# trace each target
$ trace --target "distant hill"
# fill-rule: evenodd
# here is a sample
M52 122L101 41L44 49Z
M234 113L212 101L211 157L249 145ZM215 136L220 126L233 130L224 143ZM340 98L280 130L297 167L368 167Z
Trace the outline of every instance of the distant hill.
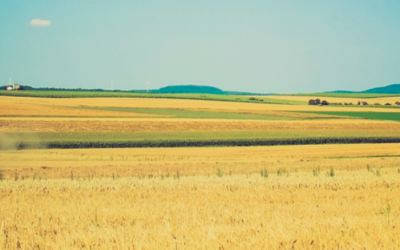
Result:
M150 93L167 94L207 94L230 95L276 95L271 93L255 93L247 92L229 91L225 91L215 87L210 86L188 85L170 85L172 86L161 87L163 88L149 90ZM36 88L31 86L21 85L21 90L30 90L53 91L80 91L103 92L119 92L142 93L146 93L148 90L116 90L94 89L70 88L65 88L43 87ZM344 93L351 93L356 94L360 93L369 94L400 94L400 84L393 84L388 86L372 88L362 91L354 91L340 90L324 92L325 93L335 93L339 94ZM1 89L4 89L4 85Z
M160 93L171 94L175 93L190 94L209 94L230 95L272 95L270 94L265 94L255 93L245 92L229 91L225 91L215 87L210 86L188 85L171 85L173 86L169 86L163 87L157 90L151 90L148 92L153 93ZM134 92L146 92L143 90L134 90Z
M366 90L361 92L362 93L377 93L394 94L400 94L400 84L393 84L383 87L379 87Z
M370 93L389 94L400 94L400 84L393 84L388 86L372 88L367 90L361 91L349 91L341 90L326 92L324 93Z
M148 90L149 93L164 94L207 94L230 95L272 95L274 94L260 93L243 92L235 91L225 91L215 87L210 86L190 85L171 85L173 86L168 86L157 89L152 89ZM36 87L21 85L21 90L54 91L74 91L79 92L83 91L96 92L116 92L139 93L145 93L148 91L143 89L139 90L123 90L115 89L117 90L97 89L71 88L66 88L44 87ZM5 89L6 86L2 86L1 89Z
M176 85L174 86L169 86L163 87L157 90L152 90L151 93L187 93L206 94L224 94L224 91L215 87L207 86L187 85Z
M356 93L358 92L349 91L341 90L338 90L334 91L328 91L323 93Z
M153 89L149 90L149 93L166 94L208 94L229 95L272 95L274 94L244 92L234 91L225 91L215 87L210 86L190 85L173 85L169 86L163 87L159 89ZM140 93L146 93L148 90L117 90L93 89L71 88L66 88L44 87L36 87L21 85L21 90L27 90L50 91L74 91L81 92L79 91L102 92L119 92ZM2 90L5 86L1 87Z

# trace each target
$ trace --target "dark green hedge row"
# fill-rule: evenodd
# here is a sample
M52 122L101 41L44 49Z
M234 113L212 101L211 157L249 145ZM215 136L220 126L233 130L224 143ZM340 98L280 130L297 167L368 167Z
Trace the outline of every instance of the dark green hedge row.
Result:
M21 143L18 145L18 149L34 148L58 148L62 149L75 148L132 148L155 147L202 147L225 146L262 146L285 145L297 145L320 144L342 144L365 143L400 143L400 137L361 137L357 138L303 138L281 139L260 139L238 140L190 140L184 141L182 140L148 141L98 142L88 141L66 142L50 142L38 144L29 144Z

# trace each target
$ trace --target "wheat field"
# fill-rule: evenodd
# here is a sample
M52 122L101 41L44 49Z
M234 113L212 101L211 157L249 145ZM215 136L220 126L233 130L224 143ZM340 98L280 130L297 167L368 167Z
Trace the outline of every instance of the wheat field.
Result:
M396 122L373 120L339 119L334 120L330 119L282 121L265 121L243 120L221 120L203 119L199 120L191 119L171 119L161 118L153 119L149 118L145 119L141 118L130 119L126 118L101 119L79 118L0 118L0 132L138 132L153 131L157 132L168 131L263 131L290 130L343 130L361 130L400 131L400 123Z
M400 249L400 157L399 144L382 143L378 144L355 144L237 147L58 149L0 150L0 249ZM121 133L214 132L256 131L273 134L286 133L334 134L339 136L349 134L384 136L397 136L400 131L400 122L337 118L321 115L294 113L298 111L344 111L342 107L319 107L304 105L285 105L186 100L131 98L78 98L68 99L1 97L0 104L4 107L0 112L0 140L12 139L12 135L35 137L39 133L55 133L65 137L68 133ZM103 107L163 108L249 113L291 117L295 120L236 120L173 118L159 115L83 109L90 106ZM346 107L345 111L379 112L383 109L368 107ZM385 109L384 112L399 112L399 109Z
M0 218L0 242L3 249L400 249L400 203L398 197L400 189L399 177L389 173L378 177L366 170L360 171L337 171L337 177L327 177L324 172L319 176L313 176L309 173L291 173L287 176L271 175L267 178L257 175L211 176L148 178L95 178L91 179L11 180L0 182L1 197Z
M12 97L2 96L0 102L3 108L0 111L0 116L89 116L114 116L118 115L124 117L130 116L126 113L122 113L112 115L113 112L106 112L102 113L97 110L72 109L70 108L105 107L145 108L162 108L179 109L183 108L191 110L204 110L246 112L255 113L275 111L343 111L344 107L323 106L323 107L312 105L285 105L273 104L251 103L228 102L197 100L166 99L158 98L154 99L150 98L94 98L77 98L43 98L21 97ZM368 112L381 112L382 108L370 107L363 107L361 111ZM345 107L345 111L360 111L360 106ZM399 113L400 109L385 109L384 112L390 112ZM132 116L140 116L143 114L134 114ZM302 98L294 96L293 99ZM381 101L386 98L380 98ZM66 115L61 115L65 112Z
M47 150L10 150L0 152L2 179L0 183L0 242L2 249L400 249L400 217L400 157L397 144L371 144L351 145L323 145L227 148L97 149Z
M0 169L3 173L3 179L29 179L33 177L43 179L66 178L78 178L87 179L93 177L111 178L113 175L121 177L135 177L139 178L151 176L157 177L175 175L178 171L180 176L214 176L219 169L226 174L241 175L254 174L265 168L274 173L279 169L285 169L290 172L311 172L318 168L327 171L331 168L350 171L365 170L368 164L373 169L385 168L394 169L400 166L400 156L397 144L393 144L375 144L317 145L275 146L240 147L168 148L83 149L11 150L0 151Z

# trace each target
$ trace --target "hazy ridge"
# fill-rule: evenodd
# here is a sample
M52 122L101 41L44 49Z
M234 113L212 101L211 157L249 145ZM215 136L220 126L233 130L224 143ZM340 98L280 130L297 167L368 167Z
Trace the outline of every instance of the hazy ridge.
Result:
M393 94L400 94L400 84L391 84L393 85L389 85L382 87L377 87L369 89L362 91L352 91L340 90L325 92L326 93L366 93Z

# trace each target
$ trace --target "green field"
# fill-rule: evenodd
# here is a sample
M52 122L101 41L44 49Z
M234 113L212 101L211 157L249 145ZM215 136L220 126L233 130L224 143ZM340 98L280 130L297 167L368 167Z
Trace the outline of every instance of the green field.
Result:
M271 104L296 105L303 105L307 102L296 101L280 100L262 97L258 97L235 95L227 95L205 94L164 94L144 93L126 92L86 91L38 91L34 90L30 91L27 90L23 91L12 91L0 90L0 96L13 96L30 97L53 98L125 98L159 98L182 99L207 100L216 101L243 102Z
M174 147L197 146L238 146L312 144L341 143L363 143L400 142L400 135L398 131L378 129L354 130L333 130L323 129L303 130L297 130L245 131L186 131L172 132L168 131L160 132L58 132L22 133L4 133L0 142L0 149L19 148L96 148L119 147ZM400 113L378 112L350 112L342 111L338 112L322 111L292 111L270 112L271 115L254 114L241 112L224 112L218 111L218 103L214 110L193 110L181 108L145 108L81 106L67 108L87 110L99 110L124 113L134 113L159 115L170 118L197 119L224 119L247 120L292 120L309 119L340 119L344 118L384 120L400 122ZM277 104L305 104L301 102L277 100L259 97L199 94L156 94L117 92L66 91L0 91L0 95L5 94L21 96L25 95L32 96L68 98L84 97L165 98L198 99L202 100L250 102L264 104L269 102ZM316 114L304 118L296 113ZM367 94L371 97L378 97L371 94ZM94 106L97 100L92 100ZM267 113L269 107L265 107ZM104 117L96 117L100 120ZM319 115L326 115L323 118Z
M388 112L331 112L320 111L316 112L306 112L308 113L339 116L344 117L342 116L350 117L366 119L383 120L398 121L400 121L400 113Z
M163 115L173 118L182 118L205 119L228 119L251 120L290 120L295 119L289 117L271 116L259 114L240 113L226 112L207 111L203 111L180 109L165 109L143 108L138 108L116 107L79 107L82 109L97 110L101 110L117 112L138 113L144 114Z
M183 99L210 100L231 101L254 102L274 103L281 104L304 104L306 102L281 100L272 99L258 96L244 95L229 95L207 94L172 94L150 93L108 91L78 91L32 90L10 91L0 90L0 96L19 96L32 97L55 98L77 98L100 97L125 97L129 98L133 97L136 98L170 98ZM304 93L300 94L285 94L285 96L289 95L294 96L304 96L327 97L356 98L369 98L392 97L400 96L400 94L391 94L369 93ZM257 100L249 100L252 96ZM281 94L273 94L278 96ZM263 102L259 100L263 98Z

